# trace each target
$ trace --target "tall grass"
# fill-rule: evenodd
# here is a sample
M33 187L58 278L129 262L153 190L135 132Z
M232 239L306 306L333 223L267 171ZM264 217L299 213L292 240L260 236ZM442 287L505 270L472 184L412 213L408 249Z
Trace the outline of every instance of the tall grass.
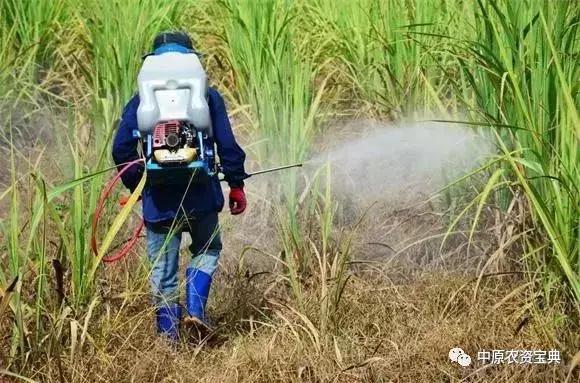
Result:
M308 158L314 137L321 131L322 116L333 106L333 112L397 118L417 111L450 112L465 106L474 122L488 125L496 135L505 161L481 195L481 200L508 184L516 197L524 199L528 219L522 219L525 252L521 256L531 274L542 276L539 292L552 303L560 300L577 310L580 301L579 220L578 181L580 177L578 146L579 127L577 81L579 72L576 48L579 6L575 2L530 0L519 2L432 0L334 2L325 0L288 2L283 0L198 2L139 0L100 2L46 0L41 2L7 0L0 5L0 80L19 97L18 90L41 81L38 68L49 68L71 82L59 97L71 105L66 123L55 127L66 153L46 154L30 166L30 174L21 175L19 148L10 143L10 188L0 192L0 202L10 202L0 229L0 311L1 319L10 318L10 370L25 371L41 356L59 358L65 348L73 358L90 338L87 333L100 301L98 291L99 261L89 253L90 218L109 169L109 144L123 103L133 94L141 54L147 52L154 33L175 24L181 9L195 9L207 30L198 29L201 38L215 31L222 40L211 38L217 61L225 56L219 72L231 77L230 101L248 112L254 143L251 148L262 166L302 161ZM280 209L277 213L282 261L286 266L284 277L293 295L292 309L318 351L324 346L336 323L342 294L347 285L351 238L337 230L329 166L309 178L309 193L301 193L302 180L292 172L270 191ZM57 168L45 164L58 158L70 158L70 166L60 175ZM314 318L304 315L314 290L316 308ZM1 121L8 132L13 128L9 118ZM103 224L112 223L113 212L103 218Z
M578 95L574 88L580 73L576 56L578 31L578 4L571 2L550 3L541 1L507 2L486 1L480 0L475 24L477 40L462 47L461 54L466 54L474 63L462 62L465 75L474 91L472 109L495 129L501 149L507 157L504 177L515 182L514 188L522 192L532 216L533 235L526 238L525 244L530 270L541 276L544 297L552 301L563 282L566 292L572 295L576 310L580 310L579 202L580 158L578 148L579 132Z
M304 160L316 127L315 117L319 104L312 85L316 75L316 69L295 45L293 39L295 25L294 22L296 9L287 2L275 0L259 2L222 1L226 13L227 21L224 26L224 38L228 45L228 60L235 75L237 94L239 101L250 106L259 136L263 141L257 148L259 158L263 164L292 163Z
M89 0L78 4L79 20L82 26L81 34L85 39L85 48L89 55L87 65L84 70L89 79L96 97L104 99L120 107L134 94L136 87L136 78L141 62L141 56L151 51L151 44L156 33L162 30L171 28L176 19L179 2L174 0L161 2L153 0L110 1L105 7L101 1Z
M7 0L0 3L0 24L4 34L8 31L12 32L12 38L2 40L3 50L15 50L18 54L19 76L25 76L21 80L30 80L29 76L37 76L40 69L48 69L58 44L58 39L54 36L59 36L70 10L65 0L48 0L40 2L32 0Z
M70 167L65 169L62 180L55 182L50 177L58 173L57 167L38 166L45 162L44 158L32 166L28 175L22 176L16 164L20 159L17 149L12 145L12 185L9 193L2 194L2 199L11 198L10 209L1 235L9 240L2 261L0 279L3 288L15 280L19 281L11 295L8 318L14 318L10 365L19 371L27 367L29 358L33 360L60 344L62 331L54 332L65 323L70 327L68 345L73 351L80 341L74 329L82 329L81 318L87 318L100 300L96 288L100 261L91 254L89 237L93 211L107 174L114 168L109 166L110 140L114 132L114 121L119 117L122 106L136 90L136 76L142 54L148 52L154 34L172 25L177 2L113 1L104 6L102 2L66 2L47 1L34 7L33 2L9 2L2 5L10 7L12 26L1 31L6 39L16 33L23 44L37 38L42 38L32 54L22 49L26 65L22 66L20 59L5 63L15 74L12 88L17 89L28 66L43 65L48 58L70 54L68 65L59 68L80 73L65 73L66 78L83 80L78 84L69 85L71 89L84 92L84 96L74 95L74 101L83 101L64 111L66 124L54 126L63 152L45 155L49 161L63 162L70 158ZM61 42L53 27L60 20L46 8L50 3L70 17L70 25L77 29L67 32L72 38L85 42L72 48L69 42ZM28 36L17 29L31 26ZM9 45L5 39L1 44L4 50ZM55 287L61 299L54 299Z
M345 89L343 102L348 105L361 107L379 114L388 114L395 118L416 113L446 112L446 108L454 106L452 100L447 99L445 78L441 74L440 65L445 65L449 60L450 55L437 48L442 36L454 32L464 9L461 2L453 0L432 0L416 2L367 0L357 1L338 1L318 0L308 4L305 18L317 32L315 36L317 44L312 47L322 61L334 57L347 81L339 84L350 86Z
M151 42L156 33L171 26L176 16L177 1L158 2L148 1L110 2L107 7L103 7L103 3L98 1L88 1L78 5L77 16L82 25L81 36L86 36L85 51L89 60L87 65L81 67L92 89L89 93L93 99L91 104L93 125L94 149L88 151L78 140L73 140L72 150L75 161L75 180L83 176L82 164L92 162L91 171L98 172L109 163L109 144L115 129L114 122L119 118L123 104L129 100L135 92L137 72L140 66L142 54L150 52ZM92 262L87 233L98 196L106 179L104 175L98 175L87 185L78 185L74 190L73 216L75 221L74 256L70 258L76 263L74 283L83 294L93 282L84 278L93 276L95 267Z
M224 24L224 39L228 45L228 60L235 75L237 96L241 102L250 106L258 143L256 150L257 157L263 166L269 165L301 162L306 158L312 138L317 129L317 115L324 84L315 92L313 88L316 70L294 42L296 13L297 9L287 1L269 0L261 2L247 2L225 1L221 3L228 21ZM287 253L293 289L297 297L301 296L298 280L298 259L307 256L301 249L308 245L302 236L298 219L298 181L296 173L289 173L279 187L273 187L273 193L283 194L286 208L280 211L280 230Z

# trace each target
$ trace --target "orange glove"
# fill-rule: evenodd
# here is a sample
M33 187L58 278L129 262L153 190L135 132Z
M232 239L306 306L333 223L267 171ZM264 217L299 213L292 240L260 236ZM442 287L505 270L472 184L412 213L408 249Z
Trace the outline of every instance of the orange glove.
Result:
M119 199L119 203L122 207L126 205L130 197L130 195L122 195ZM137 201L139 201L141 200L141 196L140 195Z
M232 215L236 215L240 214L245 210L247 203L244 190L242 185L241 187L237 187L231 188L229 195L229 203L230 211Z

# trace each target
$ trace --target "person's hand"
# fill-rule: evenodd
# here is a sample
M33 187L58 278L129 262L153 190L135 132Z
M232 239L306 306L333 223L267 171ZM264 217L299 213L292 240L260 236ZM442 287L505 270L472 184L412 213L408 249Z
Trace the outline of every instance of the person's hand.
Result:
M229 195L229 203L230 211L232 215L236 215L240 214L245 210L247 203L244 190L242 185L241 187L237 187L231 188Z

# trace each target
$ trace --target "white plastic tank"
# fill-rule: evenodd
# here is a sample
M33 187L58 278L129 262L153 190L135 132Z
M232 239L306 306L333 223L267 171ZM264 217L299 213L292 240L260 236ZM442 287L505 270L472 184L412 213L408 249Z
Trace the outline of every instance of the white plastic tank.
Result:
M169 52L159 55L151 55L145 58L138 76L138 84L140 103L137 112L138 130L143 134L152 134L154 128L159 122L171 120L187 121L193 124L197 129L205 131L211 136L212 132L209 108L207 102L207 76L196 54L190 53L186 54L175 52Z

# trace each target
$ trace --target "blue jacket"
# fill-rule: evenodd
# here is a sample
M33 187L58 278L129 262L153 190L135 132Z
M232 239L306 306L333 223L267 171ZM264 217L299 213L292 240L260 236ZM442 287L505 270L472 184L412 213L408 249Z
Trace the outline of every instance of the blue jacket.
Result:
M191 184L187 190L187 185L151 185L147 184L142 194L143 216L146 223L151 224L172 220L179 214L184 213L191 216L202 213L222 211L224 200L219 180L216 175L207 183ZM222 97L216 89L208 88L208 101L213 129L213 134L224 176L230 187L242 186L246 174L244 168L245 154L236 141L231 128L224 101ZM112 152L114 161L120 171L124 163L140 158L137 150L140 140L133 135L133 131L138 129L137 120L137 110L140 100L137 94L126 105L114 140ZM144 164L135 164L122 175L123 184L132 191L136 188L141 178L144 168ZM183 198L183 210L178 206Z

